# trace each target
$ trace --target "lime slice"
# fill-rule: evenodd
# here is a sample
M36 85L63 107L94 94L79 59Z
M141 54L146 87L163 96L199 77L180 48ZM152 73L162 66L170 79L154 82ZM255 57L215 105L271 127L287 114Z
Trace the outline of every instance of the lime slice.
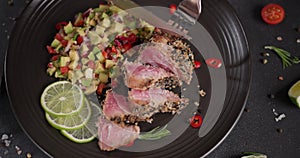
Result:
M54 127L57 129L63 130L64 129L71 130L78 129L84 126L89 121L92 111L91 113L91 108L88 100L86 99L84 99L84 103L82 109L77 113L69 115L63 116L54 116L47 113L46 114L46 118L49 123Z
M60 81L53 83L46 87L41 96L41 104L43 108L47 113L52 115L55 116L64 116L72 114L77 112L82 108L84 95L80 87L67 81Z
M299 81L296 83L289 89L288 94L292 102L300 108L300 81Z
M66 137L74 142L79 143L86 143L91 141L95 139L96 138L94 134L92 134L86 126L83 126L82 128L75 130L61 130L61 133Z
M61 133L69 139L77 143L86 143L91 141L96 138L98 129L96 123L98 120L99 114L100 116L102 112L99 106L94 103L90 102L92 113L90 118L86 125L79 129L73 130L61 130Z

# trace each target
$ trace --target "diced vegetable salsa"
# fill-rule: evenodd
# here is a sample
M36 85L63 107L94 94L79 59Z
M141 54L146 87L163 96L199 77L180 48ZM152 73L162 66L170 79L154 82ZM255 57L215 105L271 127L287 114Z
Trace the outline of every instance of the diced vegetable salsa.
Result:
M123 54L132 47L142 42L147 38L151 37L154 27L142 20L134 17L117 7L112 5L99 5L99 8L89 9L86 12L77 14L74 21L64 22L60 22L55 26L58 31L50 45L46 46L48 53L52 55L50 62L48 64L47 73L51 76L61 79L68 80L79 85L86 95L98 91L99 93L98 87L102 88L111 81L109 80L118 76L118 69L117 62L123 58Z

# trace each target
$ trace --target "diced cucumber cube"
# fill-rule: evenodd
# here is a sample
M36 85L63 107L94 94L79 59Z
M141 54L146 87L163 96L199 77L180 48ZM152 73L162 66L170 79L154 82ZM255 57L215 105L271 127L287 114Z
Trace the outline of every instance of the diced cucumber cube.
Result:
M78 61L71 61L69 65L67 66L72 70L76 69L76 68L78 65Z
M48 75L51 76L55 73L56 69L56 67L51 67L53 68L48 68L47 71Z
M108 18L104 18L102 21L102 25L105 29L106 28L110 27L111 23L110 19Z
M100 73L99 76L99 81L103 83L107 83L108 81L108 79L109 77L107 73Z
M54 39L51 44L51 47L54 48L58 47L60 43L60 41L56 39Z
M95 73L98 74L99 74L106 71L106 70L102 63L98 62L96 65Z
M66 34L71 34L69 33L73 32L74 28L71 22L69 22L65 27L64 25L64 30Z
M93 60L91 61L95 61L95 57L93 53L92 52L88 55L88 59Z
M88 78L82 78L81 81L82 85L86 87L89 87L91 85L92 81L92 79Z
M99 48L96 46L95 46L92 51L93 54L96 54L100 52L101 51L100 48Z
M88 34L88 37L93 45L96 45L100 43L101 42L101 38L96 32L92 31L91 30Z
M98 35L103 35L105 30L105 28L101 26L97 25L95 31Z
M82 58L81 60L82 64L87 64L89 61L90 60L86 58Z
M102 53L103 52L100 52L96 54L96 56L100 63L104 63L105 62L105 58Z
M112 60L106 60L105 63L105 68L109 69L110 68L114 66L115 65L117 64Z
M59 64L60 67L68 66L66 65L71 61L70 58L70 57L61 56L59 60L60 63Z
M81 49L80 47L80 52L83 53L89 51L89 49L86 44L82 44Z
M78 52L75 50L70 50L69 55L71 61L79 61L80 58Z

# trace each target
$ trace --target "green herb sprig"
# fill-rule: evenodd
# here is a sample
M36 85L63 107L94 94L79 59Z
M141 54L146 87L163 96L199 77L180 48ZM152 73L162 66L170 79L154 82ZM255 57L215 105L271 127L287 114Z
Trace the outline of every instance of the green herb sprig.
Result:
M167 128L166 130L167 126L166 124L164 127L160 128L159 126L155 128L148 132L142 133L144 134L139 135L139 139L144 140L157 140L162 138L171 134L171 133Z
M281 59L282 60L283 68L284 69L292 65L292 64L296 64L300 63L300 61L298 57L293 56L287 51L283 49L273 46L266 46L263 48L268 49L274 51Z
M255 152L244 152L242 157L240 158L267 158L267 156L263 154Z

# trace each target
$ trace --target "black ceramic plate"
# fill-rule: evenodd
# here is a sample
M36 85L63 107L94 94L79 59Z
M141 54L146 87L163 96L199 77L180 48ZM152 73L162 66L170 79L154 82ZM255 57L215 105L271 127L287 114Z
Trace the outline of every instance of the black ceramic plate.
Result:
M199 21L203 27L207 30L220 52L223 58L223 67L226 74L224 81L226 84L225 95L225 99L222 104L223 108L217 121L211 130L201 138L198 137L198 129L187 128L180 137L173 142L165 146L152 151L142 152L133 152L118 150L111 152L102 152L98 149L96 140L90 143L84 144L76 144L63 137L58 131L50 126L45 119L43 110L40 105L40 96L45 86L55 80L49 77L45 72L46 67L49 57L45 49L45 45L49 44L55 34L54 26L58 21L71 20L75 14L88 8L95 7L99 4L99 0L87 0L83 1L65 0L33 0L18 20L13 32L6 58L6 67L5 71L7 87L13 110L19 122L23 129L37 146L50 156L57 157L145 157L200 157L206 155L222 142L234 126L240 116L249 92L249 86L251 78L250 59L246 38L241 25L231 6L225 0L209 0L203 2L203 12ZM199 112L204 116L204 120L210 116L205 115L207 110L207 105L215 99L210 93L212 84L209 80L212 76L208 73L208 68L205 64L198 73L200 85L207 90L208 94L201 102L202 109ZM169 1L162 1L144 0L138 2L140 5L161 6L167 7L171 3L178 4L179 0ZM204 57L199 53L195 56L201 60ZM161 120L166 119L161 116L157 116Z

